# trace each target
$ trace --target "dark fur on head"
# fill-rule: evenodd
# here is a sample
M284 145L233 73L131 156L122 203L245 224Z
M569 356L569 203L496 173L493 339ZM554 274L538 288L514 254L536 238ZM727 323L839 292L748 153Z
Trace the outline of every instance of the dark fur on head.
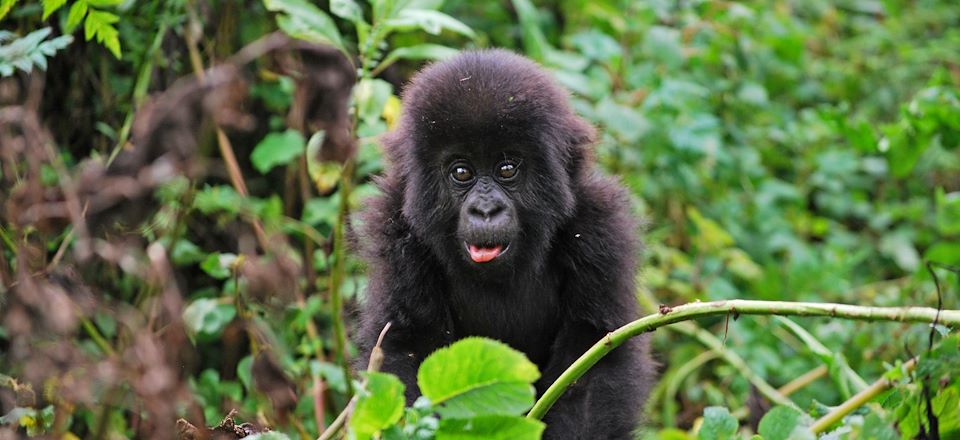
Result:
M384 194L374 199L364 214L363 253L370 265L370 279L358 343L366 354L386 321L394 324L385 341L385 370L399 375L407 385L408 399L417 396L416 371L423 358L438 348L469 335L494 337L527 354L544 373L536 388L542 392L567 366L605 333L637 318L634 280L639 244L626 193L616 182L596 171L588 151L595 135L591 126L572 113L567 95L543 69L527 59L502 50L468 52L426 68L413 79L404 94L404 113L395 131L383 138L390 164L379 184ZM653 378L646 339L634 339L613 351L571 388L548 414L546 438L628 438ZM476 191L480 197L502 201L511 218L488 234L492 241L509 235L511 249L492 263L472 264L459 241L465 236L486 234L482 223L464 233L464 208ZM451 155L462 155L479 164L476 183L464 190L450 180L448 168ZM517 160L522 179L503 183L484 174L499 157L516 153L523 160Z

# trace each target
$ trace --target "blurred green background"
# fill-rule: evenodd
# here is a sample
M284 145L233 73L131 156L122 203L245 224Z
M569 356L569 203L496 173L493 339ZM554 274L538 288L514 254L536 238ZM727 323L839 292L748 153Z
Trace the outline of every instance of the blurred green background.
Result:
M600 128L597 161L631 190L636 214L647 222L639 299L649 313L659 305L738 298L889 306L915 305L959 308L956 268L960 263L960 6L955 0L664 1L570 0L359 2L129 0L0 0L0 106L32 110L49 133L50 155L34 160L14 141L22 134L5 115L1 199L4 204L0 256L0 416L1 430L82 437L145 437L159 414L174 414L198 425L214 425L234 408L241 420L271 425L289 435L311 438L338 413L350 395L341 362L353 352L337 328L350 334L365 282L363 265L346 244L351 230L341 214L360 209L384 163L376 139L397 119L403 82L426 61L470 48L505 47L534 58L570 90L576 112ZM151 190L140 214L93 232L93 242L128 246L129 259L110 259L102 246L90 259L78 257L76 224L22 220L24 193L48 194L81 182L84 161L102 161L128 148L138 106L202 67L224 64L238 49L278 29L314 42L333 42L349 55L361 79L350 100L348 117L358 152L348 170L315 159L320 139L290 128L298 78L281 58L261 57L246 67L249 95L238 108L250 118L244 130L226 130L249 196L232 184L210 117L198 126L190 161L206 167L202 174L178 170L177 176ZM811 371L814 378L789 397L813 415L850 397L897 362L928 350L929 326L800 318L745 317L708 320L653 336L663 378L647 406L644 438L693 438L706 406L727 407L748 434L771 404L750 377L778 388ZM149 346L172 368L162 394L150 394L149 366L136 363ZM860 413L907 432L897 410L871 408ZM162 324L180 312L184 336L173 351ZM82 300L71 287L32 305L29 290L65 285L85 288ZM159 243L169 253L168 275L157 276L150 246ZM49 324L58 297L71 317L61 329ZM254 223L283 246L258 250ZM173 279L181 305L161 301ZM872 438L853 421L846 435ZM379 12L398 10L391 27ZM943 389L959 390L955 371ZM708 344L719 339L726 349L712 352ZM139 371L117 376L101 370ZM158 399L171 408L155 410Z

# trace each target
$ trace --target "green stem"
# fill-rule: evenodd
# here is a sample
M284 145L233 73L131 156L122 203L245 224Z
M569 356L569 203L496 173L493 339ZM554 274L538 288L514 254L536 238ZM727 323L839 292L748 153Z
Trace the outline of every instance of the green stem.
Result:
M760 394L776 404L797 408L796 404L780 393L771 385L750 368L745 360L732 350L724 347L724 342L708 331L691 322L682 322L670 327L670 329L693 337L718 354L730 365L734 367L740 375L747 379L757 390Z
M667 379L665 391L663 397L662 422L664 427L676 427L675 421L677 409L676 396L685 378L704 365L719 356L719 352L711 350L701 353L681 366Z
M956 326L960 326L960 310L940 310L924 307L871 307L840 304L741 300L724 301L687 304L671 308L664 308L661 313L646 316L609 333L588 350L569 367L559 377L542 395L527 415L530 419L541 419L568 387L582 376L605 355L630 338L671 324L703 317L729 314L760 315L821 316L869 321L883 321L937 323Z
M815 434L824 432L844 417L865 404L892 386L892 382L885 377L878 380L832 410L814 423L809 429ZM916 365L916 357L895 368L902 368L906 371L910 371L914 369Z
M133 91L132 100L133 103L130 110L127 114L119 132L117 142L112 151L106 163L108 167L123 148L129 138L135 114L147 94L157 53L160 48L168 27L166 21L161 21L159 28L150 47L144 57L143 64L141 65Z
M90 319L86 318L81 318L81 324L85 331L102 351L109 356L113 356L115 353L108 341L101 335L99 331Z
M709 331L692 322L684 322L668 327L671 330L693 337L719 355L727 363L735 368L739 374L745 378L756 388L758 392L769 400L778 404L795 407L796 405L747 365L746 361L734 351L726 348L724 342ZM656 301L648 290L641 290L638 295L638 300L647 312L657 311Z
M11 252L16 253L17 249L16 245L2 225L0 225L0 240L8 247Z
M340 191L339 210L336 224L334 225L333 238L333 248L334 262L329 279L329 289L330 293L336 354L345 375L348 395L353 393L349 363L346 351L346 333L342 315L342 298L340 290L345 270L345 263L346 257L344 231L347 219L353 172L353 160L349 159L343 166Z

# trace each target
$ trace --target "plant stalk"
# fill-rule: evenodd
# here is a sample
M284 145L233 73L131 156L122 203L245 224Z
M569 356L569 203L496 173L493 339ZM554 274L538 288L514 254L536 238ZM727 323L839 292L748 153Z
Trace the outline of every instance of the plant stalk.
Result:
M844 417L865 404L892 386L892 382L888 379L883 377L847 400L816 421L809 429L815 434L820 433L825 431ZM914 369L918 359L912 358L901 366L906 371L910 371Z
M714 302L692 303L670 308L662 307L661 312L643 317L607 334L568 367L537 401L526 417L540 420L568 387L582 376L604 356L630 338L671 324L703 317L727 314L748 315L820 316L869 321L883 321L933 323L960 326L960 310L939 310L927 307L874 307L827 303L818 303L742 300L731 300Z

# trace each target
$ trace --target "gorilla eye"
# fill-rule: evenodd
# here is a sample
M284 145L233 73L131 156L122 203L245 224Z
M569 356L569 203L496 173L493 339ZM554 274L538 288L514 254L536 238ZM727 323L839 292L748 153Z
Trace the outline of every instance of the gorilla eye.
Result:
M518 172L519 164L512 161L505 161L498 165L497 169L497 173L501 179L505 180L509 180L515 177Z
M468 182L472 180L474 176L473 172L468 166L464 165L457 165L452 168L451 173L451 177L456 181L460 183L464 183Z

